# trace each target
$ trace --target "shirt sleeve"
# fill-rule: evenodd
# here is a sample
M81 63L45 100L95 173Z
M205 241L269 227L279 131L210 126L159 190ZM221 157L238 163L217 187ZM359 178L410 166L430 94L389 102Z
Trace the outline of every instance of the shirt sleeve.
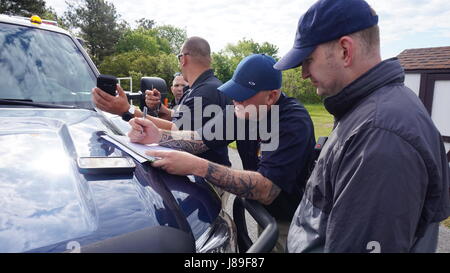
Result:
M408 252L413 243L426 193L427 172L424 162L418 152L406 141L394 133L383 129L375 128L368 128L358 133L346 141L339 161L333 169L331 180L335 179L333 192L333 205L328 220L326 231L325 252Z
M176 113L178 117L175 123L180 130L195 130L202 127L205 124L212 118L207 116L203 115L204 109L208 106L212 104L210 98L203 96L192 96L187 98L183 101L183 105L179 106L179 111Z
M262 154L260 164L257 171L274 183L287 193L291 193L296 183L305 183L308 171L307 166L315 143L312 125L307 118L297 118L292 121L280 121L279 128L279 134L271 137L271 141L274 141L274 137L278 137L278 147L272 151L264 151L265 144L261 144Z

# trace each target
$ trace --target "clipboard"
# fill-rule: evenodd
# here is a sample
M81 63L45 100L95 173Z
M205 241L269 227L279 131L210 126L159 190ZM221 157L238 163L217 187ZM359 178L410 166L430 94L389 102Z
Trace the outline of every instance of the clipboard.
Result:
M153 157L145 154L146 151L155 150L167 150L171 151L172 149L161 146L157 144L147 144L149 145L144 144L132 143L127 136L109 134L105 133L105 134L101 135L102 138L113 144L126 153L132 157L140 163L150 162L151 163L161 158Z

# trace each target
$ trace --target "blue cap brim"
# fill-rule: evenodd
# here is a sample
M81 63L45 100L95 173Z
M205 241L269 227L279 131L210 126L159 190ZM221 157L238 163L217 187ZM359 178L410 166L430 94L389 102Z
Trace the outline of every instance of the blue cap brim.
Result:
M225 95L234 100L240 102L244 101L256 95L257 91L254 90L243 86L237 83L233 80L231 79L224 84L218 87L218 90L224 93Z
M312 47L298 48L293 48L278 61L274 66L275 69L280 70L285 70L293 68L300 66L305 59L312 54L312 53L316 47L317 46L310 46Z

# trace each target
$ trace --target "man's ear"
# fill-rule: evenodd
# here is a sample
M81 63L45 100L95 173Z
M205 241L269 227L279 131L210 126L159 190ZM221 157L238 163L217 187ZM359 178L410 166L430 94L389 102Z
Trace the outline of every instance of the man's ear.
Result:
M277 102L279 91L280 90L271 90L268 97L267 103L269 106L273 105Z
M343 62L344 67L348 67L352 65L355 53L356 47L356 42L352 37L348 36L344 36L339 39L338 45L339 47L339 56L338 56Z

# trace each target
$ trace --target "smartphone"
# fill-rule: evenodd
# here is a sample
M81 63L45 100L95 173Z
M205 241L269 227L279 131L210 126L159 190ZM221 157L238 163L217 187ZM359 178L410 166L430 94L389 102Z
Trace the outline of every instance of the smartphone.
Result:
M118 82L117 78L115 76L102 74L97 77L97 87L104 91L105 92L113 96L116 96L116 86Z
M133 160L129 157L79 157L77 161L78 167L81 173L86 174L130 174L134 172L136 166Z

